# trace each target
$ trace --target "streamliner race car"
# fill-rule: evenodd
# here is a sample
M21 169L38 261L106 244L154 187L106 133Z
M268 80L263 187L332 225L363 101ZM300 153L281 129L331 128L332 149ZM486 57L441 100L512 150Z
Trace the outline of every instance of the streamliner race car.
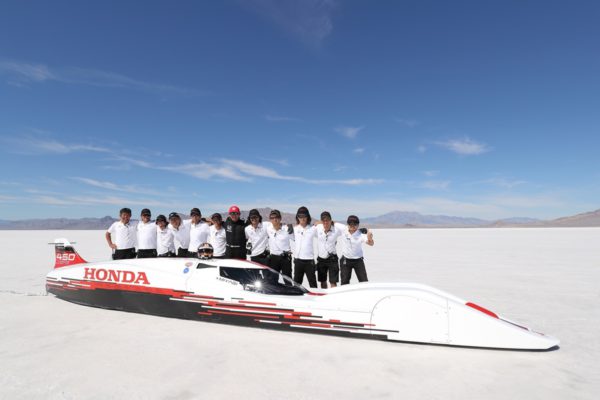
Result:
M83 305L162 316L230 324L344 336L443 345L505 349L546 350L559 346L559 340L531 330L482 307L426 285L405 283L359 283L330 289L325 292L311 291L293 282L290 278L262 265L242 260L182 258L135 259L88 263L80 257L68 240L58 239L54 241L56 258L55 267L47 276L46 285L47 291L64 300Z

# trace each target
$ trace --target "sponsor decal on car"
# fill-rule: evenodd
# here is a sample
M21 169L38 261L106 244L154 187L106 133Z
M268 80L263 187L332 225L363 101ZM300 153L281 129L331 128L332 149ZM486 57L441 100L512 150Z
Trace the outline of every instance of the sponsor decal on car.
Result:
M150 285L150 283L145 272L140 271L136 272L123 270L118 270L99 268L84 268L84 279L113 282L118 283L128 283Z

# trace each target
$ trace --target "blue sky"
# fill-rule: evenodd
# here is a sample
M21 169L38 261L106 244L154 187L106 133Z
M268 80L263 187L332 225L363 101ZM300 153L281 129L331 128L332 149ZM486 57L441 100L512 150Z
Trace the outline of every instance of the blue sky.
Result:
M136 214L147 205L155 214L198 207L205 213L224 210L233 202L244 208L269 206L289 211L306 204L315 214L328 208L337 219L352 213L367 217L394 210L496 219L517 216L552 218L600 208L600 73L600 6L598 2L510 1L253 1L44 2L2 1L0 11L0 219L115 215L121 206L130 206Z

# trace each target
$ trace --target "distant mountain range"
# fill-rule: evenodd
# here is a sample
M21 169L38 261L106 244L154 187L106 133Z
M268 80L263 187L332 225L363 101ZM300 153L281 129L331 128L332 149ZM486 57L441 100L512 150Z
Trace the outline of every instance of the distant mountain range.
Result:
M396 211L384 214L377 217L365 218L361 219L361 225L374 228L454 228L477 227L600 227L600 208L598 210L551 220L540 220L531 218L519 217L496 220L486 220L474 218L439 215L424 215L416 212ZM62 218L19 220L0 220L0 230L99 230L106 229L117 219L109 216L101 218L86 218L76 219ZM295 213L282 212L282 219L284 223L295 223ZM268 220L271 207L258 209L264 220ZM242 210L242 218L247 218L248 210ZM314 214L312 220L317 220L320 214ZM180 213L182 217L187 218L185 213ZM221 215L226 218L226 214Z

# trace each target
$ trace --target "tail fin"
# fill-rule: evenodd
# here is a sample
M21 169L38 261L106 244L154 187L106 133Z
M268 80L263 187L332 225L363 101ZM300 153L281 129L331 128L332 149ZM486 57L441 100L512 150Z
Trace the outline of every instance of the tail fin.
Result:
M55 239L54 243L55 249L55 264L54 269L82 263L87 263L75 250L71 244L67 239L61 238L59 239Z

